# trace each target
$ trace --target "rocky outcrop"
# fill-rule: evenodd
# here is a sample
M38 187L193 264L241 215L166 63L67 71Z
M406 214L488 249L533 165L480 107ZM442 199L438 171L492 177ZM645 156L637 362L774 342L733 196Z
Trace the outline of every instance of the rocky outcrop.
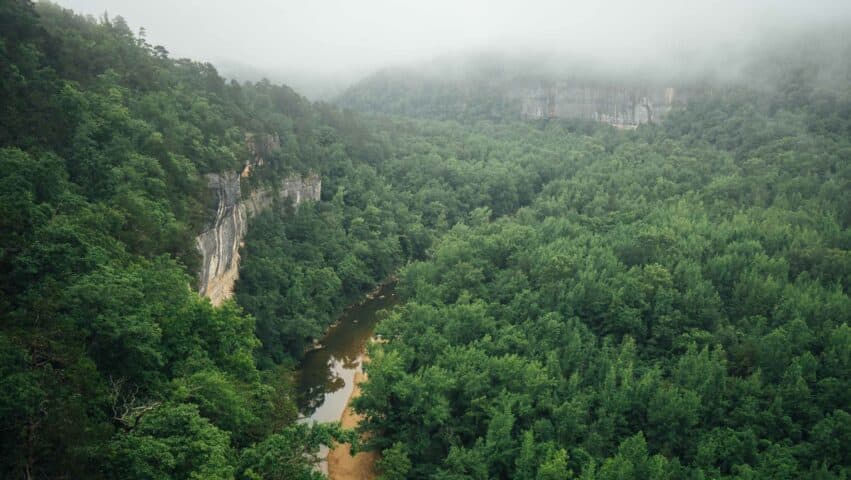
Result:
M215 192L217 208L214 221L208 229L196 237L196 245L202 256L202 267L199 276L199 290L201 294L208 297L216 306L232 296L234 285L238 277L240 255L239 251L248 229L249 219L258 213L275 205L275 200L289 200L294 207L306 201L319 201L321 193L321 180L317 175L293 176L284 179L276 189L266 188L254 190L243 200L241 190L240 175L235 173L207 174L209 188Z
M258 135L247 133L245 136L245 141L250 157L245 166L241 175L246 178L250 175L253 168L264 164L267 156L271 155L274 150L280 147L280 138L277 133L273 134L268 134Z
M641 124L658 122L677 105L685 104L687 99L685 93L673 87L659 88L589 87L567 84L562 84L551 87L524 88L513 91L514 96L520 100L522 119L537 119L556 118L590 120L609 124L619 128L634 128Z
M233 286L238 276L239 249L247 229L247 210L241 199L240 176L234 173L207 174L208 187L215 191L217 210L213 224L196 238L196 245L202 256L202 267L199 277L199 292L209 298L216 306L232 295Z
M300 176L293 176L283 179L275 189L258 189L251 192L243 201L245 207L249 217L253 216L262 211L273 206L276 199L289 199L293 206L297 206L306 200L315 201L319 201L321 194L321 179L315 174L310 174L304 177Z
M233 289L239 273L239 251L248 229L249 218L275 205L277 201L289 201L294 207L306 201L319 201L321 193L321 180L315 173L305 176L295 175L284 179L274 188L258 188L244 196L241 187L241 177L250 174L251 168L262 164L264 158L249 147L253 158L248 162L242 173L232 172L206 175L208 186L213 193L216 211L214 219L207 229L196 237L196 245L202 256L202 266L199 275L199 292L210 299L214 305L219 305L233 295Z

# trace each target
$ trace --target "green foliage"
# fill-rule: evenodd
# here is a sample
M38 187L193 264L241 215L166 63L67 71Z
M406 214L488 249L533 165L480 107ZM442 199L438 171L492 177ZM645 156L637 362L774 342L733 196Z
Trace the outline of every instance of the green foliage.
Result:
M826 89L804 71L781 72L767 92L733 88L670 113L664 123L621 132L602 125L561 122L518 123L505 116L516 107L486 88L472 89L462 108L453 92L425 91L422 98L407 98L392 87L381 91L381 109L450 120L357 116L326 104L311 104L284 85L226 83L211 65L172 59L163 47L150 45L120 18L82 18L51 4L14 0L0 3L0 410L0 476L12 478L322 478L314 468L320 445L355 441L354 434L333 425L297 425L290 367L346 306L388 277L397 275L404 304L379 325L385 343L372 346L369 379L355 403L384 478L584 478L848 478L851 435L851 328L851 233L851 125L848 91ZM251 219L235 300L215 308L190 288L197 261L193 239L211 217L204 173L240 171L264 138L275 138L242 186L273 188L287 175L314 170L323 180L323 200L293 209L281 204ZM374 102L368 91L355 102Z
M247 132L281 132L289 152L273 151L254 181L272 182L296 169L326 171L334 164L318 158L323 114L285 86L226 84L210 65L170 59L164 48L148 45L143 36L133 35L122 18L83 18L52 4L15 0L0 4L0 248L0 371L2 375L0 476L7 478L234 478L243 451L275 434L298 446L307 440L287 428L295 417L289 374L259 371L254 357L259 346L255 319L232 301L216 309L190 289L196 258L194 238L207 220L208 193L202 173L242 169L248 155ZM329 313L340 306L334 297L341 284L330 267L305 273L304 283L317 312ZM293 467L311 472L316 460L296 455ZM335 110L327 115L331 119L346 117Z
M534 138L531 156L515 155L512 162L532 179L519 202L504 210L492 192L483 193L486 203L470 202L447 187L439 203L414 204L428 226L446 229L423 260L411 262L398 273L404 305L378 327L388 343L373 347L368 381L356 403L375 448L403 445L413 466L408 478L571 478L846 478L849 462L840 450L851 388L846 351L850 303L844 254L849 249L849 168L844 159L849 137L818 129L810 101L788 102L769 93L749 98L732 91L721 101L711 98L674 113L665 124L614 133L596 127L578 133L568 123L469 125L460 128L487 134L493 146L486 156L490 161ZM458 200L470 214L457 216L451 207ZM454 151L460 165L473 160ZM421 122L433 128L455 123ZM455 168L451 158L441 163L444 169Z
M381 472L380 480L404 480L412 467L411 462L403 444L398 442L391 447L382 451L381 457L376 464L377 469Z
M334 424L307 426L300 423L286 428L280 433L269 436L262 442L243 451L241 458L238 477L250 480L317 480L325 477L315 469L315 464L320 460L318 453L321 445L331 446L337 443L351 443L356 446L356 435L350 431L344 431Z
M109 475L116 478L146 478L227 479L233 477L233 451L230 446L227 433L220 430L200 415L193 405L186 404L178 405L166 404L156 408L142 419L129 434L117 436L110 444L110 453L114 460L109 465Z

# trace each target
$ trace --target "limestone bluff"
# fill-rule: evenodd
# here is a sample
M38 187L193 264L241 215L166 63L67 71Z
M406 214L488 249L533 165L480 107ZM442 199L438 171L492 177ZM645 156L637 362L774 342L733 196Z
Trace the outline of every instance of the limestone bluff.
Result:
M257 188L243 195L241 178L250 175L252 169L264 163L263 152L279 146L277 135L249 136L245 138L252 156L241 173L233 172L206 174L208 187L213 191L216 206L215 215L208 227L196 237L196 246L202 257L201 268L199 274L199 293L209 298L214 305L219 305L232 296L235 283L239 276L240 248L247 232L250 218L267 209L288 201L295 207L306 201L319 201L321 194L321 178L314 173L288 176L272 187Z
M527 120L554 118L586 120L609 124L618 128L632 129L642 124L656 123L676 107L684 107L690 94L686 89L671 87L633 87L586 85L563 82L554 86L522 87L511 91L509 95L520 102L520 117Z

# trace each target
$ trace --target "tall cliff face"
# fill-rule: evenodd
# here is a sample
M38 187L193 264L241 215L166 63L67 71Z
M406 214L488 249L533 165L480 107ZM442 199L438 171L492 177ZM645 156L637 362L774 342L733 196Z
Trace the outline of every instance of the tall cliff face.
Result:
M216 214L209 228L196 237L196 245L202 256L202 266L199 275L199 292L210 299L214 305L219 305L233 295L233 288L238 277L240 256L239 251L248 228L249 218L275 205L275 200L289 200L294 207L306 201L319 201L321 194L321 180L315 173L304 176L295 175L284 179L274 188L262 188L254 190L244 197L241 188L241 177L250 174L251 167L262 164L262 158L252 149L251 153L256 156L247 163L242 173L232 172L207 175L208 186L214 193L216 208Z
M276 189L260 189L253 191L244 200L242 197L239 173L208 174L208 187L215 191L217 206L216 215L211 227L196 237L196 245L202 256L202 266L199 276L200 293L210 299L215 306L232 296L234 285L238 277L240 255L239 251L247 231L250 217L273 206L276 199L290 201L294 207L306 201L319 201L321 194L321 179L315 175L287 177Z
M521 88L513 91L512 95L521 101L520 112L522 119L533 119L558 118L589 120L608 124L621 128L634 128L641 124L658 122L677 105L685 105L688 96L684 92L672 87L660 88L586 87L576 85L562 84L548 88Z
M200 294L209 297L216 306L232 295L233 286L238 276L239 249L247 229L247 210L241 199L240 175L230 172L222 174L207 174L208 187L215 191L217 206L216 215L212 226L196 237L196 245L202 256L202 267L199 277Z

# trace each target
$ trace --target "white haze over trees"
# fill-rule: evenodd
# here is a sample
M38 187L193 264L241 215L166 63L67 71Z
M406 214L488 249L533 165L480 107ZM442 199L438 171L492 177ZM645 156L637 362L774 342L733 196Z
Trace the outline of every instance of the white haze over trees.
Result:
M620 0L593 1L537 0L518 1L454 0L408 1L390 0L240 0L58 0L59 4L90 15L122 15L134 30L144 27L150 43L166 45L173 55L213 62L224 75L253 81L265 76L291 85L311 96L324 96L377 69L390 65L417 63L435 57L455 56L475 52L507 52L520 57L530 54L564 57L615 68L642 68L664 72L673 68L699 71L695 64L733 62L740 51L769 48L786 37L806 31L835 30L838 37L848 37L848 29L843 27L851 17L851 3L846 0L718 0L714 1Z

